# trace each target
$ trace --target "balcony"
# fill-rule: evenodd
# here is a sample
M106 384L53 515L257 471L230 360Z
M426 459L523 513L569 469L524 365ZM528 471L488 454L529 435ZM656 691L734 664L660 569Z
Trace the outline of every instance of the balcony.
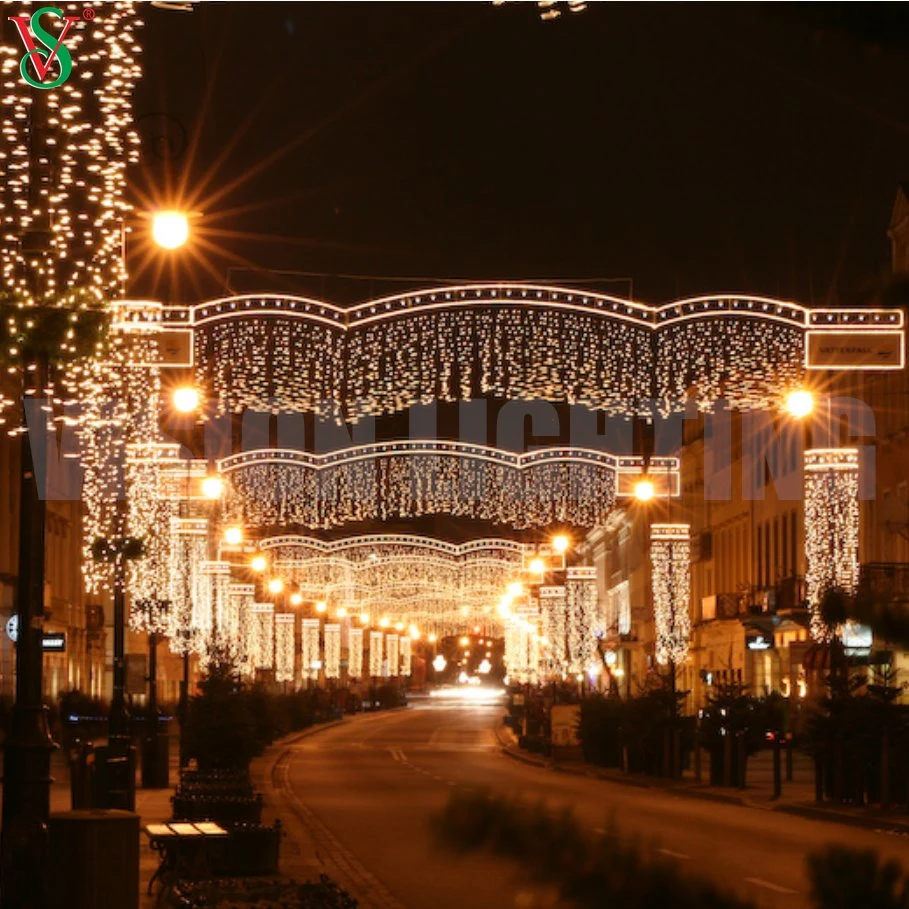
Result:
M861 565L860 569L859 590L871 594L877 599L894 600L909 600L909 563L872 562Z

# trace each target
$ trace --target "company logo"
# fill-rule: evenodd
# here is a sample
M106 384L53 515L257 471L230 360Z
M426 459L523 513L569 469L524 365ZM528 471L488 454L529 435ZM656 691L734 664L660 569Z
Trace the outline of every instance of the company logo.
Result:
M72 26L82 18L92 20L96 12L90 7L86 8L81 16L64 15L61 9L49 5L38 9L30 17L22 15L8 17L15 25L26 50L20 62L20 74L27 83L36 88L49 89L58 87L68 79L73 69L72 56L63 43ZM55 36L42 27L40 19L47 14L63 20L62 30ZM60 68L56 78L46 81L55 64Z

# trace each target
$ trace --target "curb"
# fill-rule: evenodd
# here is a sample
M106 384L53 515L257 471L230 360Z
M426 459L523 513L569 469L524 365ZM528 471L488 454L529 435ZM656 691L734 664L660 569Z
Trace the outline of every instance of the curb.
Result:
M834 809L828 809L816 806L795 804L777 806L771 810L779 813L797 816L812 820L835 823L880 832L896 833L905 835L909 835L909 823L901 822L879 817L868 817L847 814Z

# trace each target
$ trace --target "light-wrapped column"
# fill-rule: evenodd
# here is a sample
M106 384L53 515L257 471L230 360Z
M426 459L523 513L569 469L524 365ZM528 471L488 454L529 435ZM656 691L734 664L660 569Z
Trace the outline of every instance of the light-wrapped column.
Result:
M305 678L316 678L320 661L320 620L315 618L303 618L301 624L302 635L301 642L301 649L303 674Z
M348 632L348 674L350 678L360 679L363 674L363 628L350 628Z
M253 669L270 670L274 665L274 605L270 603L256 603L252 605L254 633L251 642L253 649Z
M230 635L232 639L236 641L236 667L242 674L247 675L251 672L250 645L250 635L252 611L251 607L255 597L255 584L230 584L228 589L229 609L225 627L225 634Z
M386 667L387 675L391 677L396 677L400 674L399 659L399 635L395 634L389 634L386 638Z
M204 604L207 599L206 583L201 570L207 557L208 527L206 519L176 518L171 521L171 540L169 576L170 600L172 605L168 633L171 652L178 653L199 649L204 643L203 628L197 622L197 613L200 608L204 611Z
M383 642L384 634L380 631L370 631L369 666L370 676L375 678L383 676Z
M324 629L324 666L325 678L340 678L341 634L341 625L337 623L327 623Z
M408 636L401 637L400 645L401 673L404 677L409 677L412 672L412 639Z
M539 603L541 630L544 641L542 649L540 669L544 676L561 677L565 670L567 659L567 603L566 588L562 586L541 586L539 596Z
M652 524L650 538L651 576L656 636L656 659L662 665L672 664L678 666L687 658L690 633L690 526L686 524Z
M821 619L818 609L825 591L836 588L852 594L857 586L859 571L859 454L856 448L814 449L805 451L804 472L805 486L804 509L805 522L806 592L811 613L811 633L817 641L828 639L829 631Z
M274 616L275 626L275 679L279 682L294 681L294 634L295 616L291 613L279 613Z
M194 621L198 617L197 629L201 630L205 649L209 657L233 664L236 658L236 638L229 634L230 589L231 581L231 566L228 562L207 561L202 564L202 573L205 580L205 598L201 608L194 608Z
M567 598L569 671L574 674L587 673L597 651L595 633L599 612L599 607L595 567L578 567L567 568L566 590Z

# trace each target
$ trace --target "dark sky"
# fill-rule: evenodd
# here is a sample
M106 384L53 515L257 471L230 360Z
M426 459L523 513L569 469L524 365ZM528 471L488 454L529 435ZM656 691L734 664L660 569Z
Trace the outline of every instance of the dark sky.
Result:
M909 179L909 46L904 5L593 3L586 12L542 23L533 4L200 3L191 14L146 8L145 75L136 102L146 152L134 186L166 203L177 180L192 190L202 239L211 274L193 261L198 286L182 295L208 296L223 292L230 262L313 273L440 279L577 279L606 291L628 293L628 280L604 283L592 279L632 279L634 296L649 303L701 292L743 290L821 303L833 292L844 301L888 266L887 225L897 183ZM316 280L234 271L229 282L236 289L304 289L342 302L396 290L395 282ZM154 153L163 132L175 153L169 161Z

